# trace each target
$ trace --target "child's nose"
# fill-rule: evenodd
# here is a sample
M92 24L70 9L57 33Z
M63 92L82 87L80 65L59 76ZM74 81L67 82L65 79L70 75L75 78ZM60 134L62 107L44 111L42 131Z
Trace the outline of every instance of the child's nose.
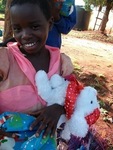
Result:
M23 29L22 36L23 39L27 39L31 38L31 33L29 29Z

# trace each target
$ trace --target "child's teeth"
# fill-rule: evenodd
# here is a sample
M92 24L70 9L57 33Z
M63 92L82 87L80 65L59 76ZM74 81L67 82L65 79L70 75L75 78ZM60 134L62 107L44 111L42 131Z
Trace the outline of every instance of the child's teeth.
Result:
M28 47L35 45L35 43L29 43L31 44L26 44L27 48Z

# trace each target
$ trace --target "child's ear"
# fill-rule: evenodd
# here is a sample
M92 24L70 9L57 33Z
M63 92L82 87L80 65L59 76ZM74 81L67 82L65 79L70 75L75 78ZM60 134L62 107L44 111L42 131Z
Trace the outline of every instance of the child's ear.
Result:
M50 26L49 24L49 30L51 30L53 26L54 22L54 18L52 16L49 21Z

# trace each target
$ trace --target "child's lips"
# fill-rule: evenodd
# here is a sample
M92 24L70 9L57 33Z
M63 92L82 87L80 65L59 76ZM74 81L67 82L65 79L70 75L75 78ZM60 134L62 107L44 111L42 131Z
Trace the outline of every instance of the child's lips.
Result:
M23 48L26 52L30 53L34 53L37 49L37 42L33 42L31 43L23 44Z

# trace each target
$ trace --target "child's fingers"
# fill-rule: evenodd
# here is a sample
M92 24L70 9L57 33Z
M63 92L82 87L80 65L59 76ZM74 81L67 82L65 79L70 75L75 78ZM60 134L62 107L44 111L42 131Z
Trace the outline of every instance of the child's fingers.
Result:
M36 128L35 127L40 125L43 120L42 119L40 115L38 118L37 116L37 118L31 125L29 129L32 130L34 129L32 128Z
M45 137L50 133L50 129L48 131L48 127L49 128L51 128L49 123L47 121L43 121L43 123L42 121L37 131L36 132L36 136L39 136L44 129L44 137ZM45 133L46 133L46 134L45 135Z
M44 132L43 138L44 136L44 138L47 137L49 134L52 138L54 136L55 132L54 130L53 132L54 126L51 122L50 125L49 123Z
M51 131L51 135L50 133L51 137L54 137L55 136L56 128L54 125L52 130Z
M40 135L43 130L45 130L46 126L45 124L41 124L37 131L36 130L36 134L35 134L37 138L39 135Z

